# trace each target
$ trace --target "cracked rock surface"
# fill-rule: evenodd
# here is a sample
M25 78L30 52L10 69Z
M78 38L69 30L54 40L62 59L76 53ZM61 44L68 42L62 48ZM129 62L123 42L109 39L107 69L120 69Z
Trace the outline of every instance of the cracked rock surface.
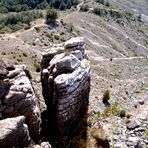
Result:
M48 49L43 53L42 64L42 78L43 94L47 107L55 118L54 119L54 123L56 131L62 135L67 135L74 130L78 122L81 118L82 114L86 108L88 104L90 87L90 70L89 63L86 58L87 58L86 54L85 53L85 45L84 38L80 37L76 37L69 40L62 44L56 45L52 48Z

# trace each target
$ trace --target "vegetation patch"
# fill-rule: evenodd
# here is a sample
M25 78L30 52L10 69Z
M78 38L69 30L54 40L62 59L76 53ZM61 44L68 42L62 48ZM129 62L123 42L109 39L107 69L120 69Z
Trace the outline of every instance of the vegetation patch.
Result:
M16 13L11 14L1 15L0 18L0 33L9 32L14 32L20 29L25 27L29 27L31 22L36 19L43 17L42 12L40 11L30 11L26 12Z
M58 18L58 14L56 10L57 9L50 8L48 10L47 8L46 21L47 25L49 23L55 23L56 19Z
M51 7L57 8L62 10L66 9L70 9L72 6L76 6L79 2L79 0L1 0L0 3L0 13L17 12L26 11L34 9L44 9L50 6Z
M117 101L115 101L115 103L111 106L107 107L101 114L102 117L108 117L112 115L116 115L117 116L118 115L120 110L119 111L119 106Z
M102 97L103 102L108 102L110 98L110 94L109 90L106 90L103 95L103 99Z

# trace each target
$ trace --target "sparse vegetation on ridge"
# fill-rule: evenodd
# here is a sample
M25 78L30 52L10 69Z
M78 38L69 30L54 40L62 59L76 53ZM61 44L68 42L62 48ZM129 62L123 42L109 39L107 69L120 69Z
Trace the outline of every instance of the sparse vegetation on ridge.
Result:
M103 95L103 99L102 97L103 102L108 102L110 98L110 94L109 90L105 90L104 94Z
M131 24L133 22L137 22L135 21L140 22L141 22L140 16L135 15L132 13L128 11L125 11L113 8L109 8L97 6L94 6L93 11L93 13L102 17L110 18L114 19L117 23L122 24L123 22Z

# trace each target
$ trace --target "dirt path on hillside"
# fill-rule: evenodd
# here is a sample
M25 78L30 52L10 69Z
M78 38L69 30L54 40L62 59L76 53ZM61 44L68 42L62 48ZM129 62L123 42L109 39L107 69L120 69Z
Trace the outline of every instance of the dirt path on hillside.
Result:
M91 60L100 62L101 61L112 61L110 60L115 61L130 60L139 59L143 59L147 58L142 56L132 57L119 57L109 58L105 58L102 56L100 56L93 51L88 51L87 49L86 54L87 54L89 59ZM103 44L102 47L104 47Z

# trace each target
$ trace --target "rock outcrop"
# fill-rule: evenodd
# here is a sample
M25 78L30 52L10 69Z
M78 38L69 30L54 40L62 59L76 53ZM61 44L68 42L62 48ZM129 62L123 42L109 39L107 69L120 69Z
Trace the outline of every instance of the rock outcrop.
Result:
M27 124L31 138L35 141L37 141L40 135L40 126L41 122L40 113L37 103L36 97L30 81L29 78L31 77L25 65L12 66L12 65L4 63L3 61L0 61L0 120L2 120L8 118L16 117L22 115L26 118L25 119L19 118L17 118L22 120L16 122L21 122L21 125L26 131L25 127L22 122L25 120L25 124ZM6 123L2 121L1 124L2 127L2 123ZM19 138L15 140L20 140ZM16 142L18 141L13 141ZM9 142L8 145L9 147Z
M25 117L23 116L17 116L19 117L9 118L5 119L0 121L0 147L3 148L21 147L26 147L31 144L31 139L29 135L28 128L28 127L25 123Z
M51 48L46 50L43 54L42 63L42 75L41 75L43 90L43 95L49 112L49 116L54 118L53 119L55 127L55 132L59 135L68 135L73 132L78 123L82 116L88 104L90 87L90 70L89 63L86 59L84 38L78 37L77 38L73 38L66 42L62 44L57 45Z
M43 90L43 94L47 108L48 122L51 126L52 130L54 134L53 136L59 137L68 136L72 134L77 128L79 122L87 108L89 100L90 82L90 70L89 63L86 58L85 49L84 39L80 37L76 38L73 38L66 42L49 49L43 53L41 77L42 84ZM0 60L0 147L26 147L30 146L35 147L40 147L42 148L47 147L51 148L51 145L47 142L43 142L39 145L34 145L34 142L38 141L40 137L40 130L41 120L40 111L38 107L37 100L30 80L31 76L25 65L16 65L14 66Z

